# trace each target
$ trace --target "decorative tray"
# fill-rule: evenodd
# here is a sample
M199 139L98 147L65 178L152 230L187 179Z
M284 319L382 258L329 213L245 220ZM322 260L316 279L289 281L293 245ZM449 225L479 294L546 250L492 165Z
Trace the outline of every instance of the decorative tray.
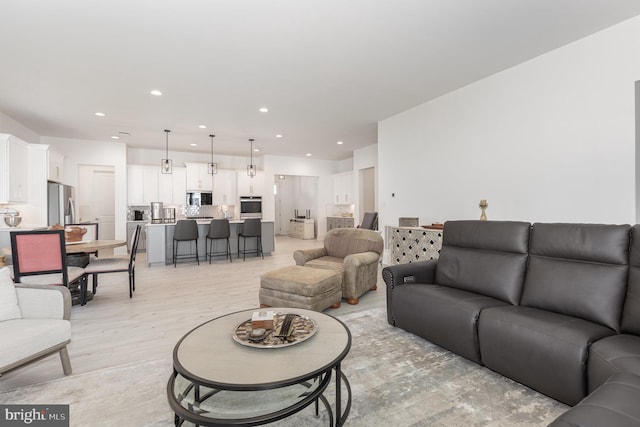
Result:
M295 345L305 341L310 338L317 332L318 326L314 320L306 316L293 314L293 319L291 327L291 333L286 337L280 337L276 335L276 332L283 323L288 313L277 313L274 317L274 329L268 329L263 339L259 341L248 339L252 332L252 323L251 319L244 321L236 327L232 335L233 340L242 345L255 348L280 348Z

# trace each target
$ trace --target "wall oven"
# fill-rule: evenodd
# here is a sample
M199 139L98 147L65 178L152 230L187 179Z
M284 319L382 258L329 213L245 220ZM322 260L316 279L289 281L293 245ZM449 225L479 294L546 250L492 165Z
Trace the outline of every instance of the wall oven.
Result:
M262 197L258 196L240 196L240 219L253 218L262 218Z

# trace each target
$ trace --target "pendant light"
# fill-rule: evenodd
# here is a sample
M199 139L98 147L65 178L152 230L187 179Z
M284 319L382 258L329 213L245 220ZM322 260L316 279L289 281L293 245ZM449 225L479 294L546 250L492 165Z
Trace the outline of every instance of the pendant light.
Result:
M250 163L247 167L247 175L252 178L256 176L256 165L253 164L252 156L253 150L253 143L254 139L249 139L251 145L250 152Z
M208 135L211 139L211 161L208 165L208 173L212 175L217 174L217 163L214 163L214 144L213 139L216 135Z
M165 158L161 160L161 173L164 174L172 174L172 161L173 160L169 159L168 152L168 138L170 131L165 129L164 131L166 134L166 154Z

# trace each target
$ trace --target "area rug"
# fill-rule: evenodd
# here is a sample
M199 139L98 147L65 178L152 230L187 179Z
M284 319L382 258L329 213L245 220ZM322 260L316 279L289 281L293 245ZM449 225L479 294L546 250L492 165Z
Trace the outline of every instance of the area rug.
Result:
M385 308L380 308L338 316L352 332L352 348L341 367L351 383L353 397L352 406L346 426L510 426L545 426L568 408L564 405L415 336L387 324ZM172 371L171 354L143 363L123 365L55 380L0 393L0 403L41 404L70 404L70 426L173 426L173 414L167 403L166 384ZM316 419L311 406L290 418L271 424L279 426L328 426L328 417L324 409ZM333 391L328 389L326 395L332 402Z

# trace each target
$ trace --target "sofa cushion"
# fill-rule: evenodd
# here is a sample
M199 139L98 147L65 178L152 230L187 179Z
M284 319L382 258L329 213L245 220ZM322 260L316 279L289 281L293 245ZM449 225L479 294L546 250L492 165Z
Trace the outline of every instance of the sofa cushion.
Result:
M546 310L577 317L604 325L617 331L620 327L620 319L626 288L628 268L628 254L630 225L565 224L536 224L532 227L529 265L527 270L521 304Z
M587 393L586 367L589 347L595 341L614 334L614 331L596 323L560 314L528 307L515 306L485 308L481 313L478 325L478 332L482 362L489 368L562 402L573 405L580 401Z
M0 270L0 321L22 318L22 314L18 305L17 295L16 293L15 286L11 278L10 269L6 267L1 269Z
M305 263L305 266L318 268L329 269L341 272L342 273L344 269L344 259L328 256L323 256L309 261Z
M443 231L443 244L438 262L435 280L437 284L460 289L492 297L514 304L519 302L525 274L530 224L525 222L491 221L447 221Z
M590 348L588 364L588 386L590 392L594 390L603 384L613 375L620 372L625 372L640 375L640 337L627 334L621 334L619 335L611 336L595 342Z
M71 324L69 320L51 319L16 319L0 322L0 336L3 342L11 342L11 351L6 351L0 352L0 367L6 366L27 358L31 358L36 354L42 352L56 346L69 341L71 337Z
M394 288L392 305L388 309L392 311L391 315L394 320L395 325L478 363L481 364L477 333L477 322L481 311L488 307L507 305L505 302L485 296L461 290L438 285L414 284L403 284Z
M640 377L630 374L617 374L573 408L563 414L548 426L550 427L599 427L608 426L629 427L633 426L637 427L640 423L640 407L638 403L640 399Z

